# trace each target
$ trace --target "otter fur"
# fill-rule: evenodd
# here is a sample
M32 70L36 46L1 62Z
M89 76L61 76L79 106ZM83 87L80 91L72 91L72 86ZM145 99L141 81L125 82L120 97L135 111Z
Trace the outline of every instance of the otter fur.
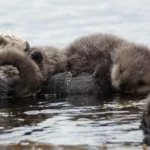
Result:
M46 73L45 80L49 76L56 73L64 71L71 71L74 77L83 72L92 74L95 80L95 83L104 88L102 93L110 93L118 91L125 92L133 92L131 93L137 92L144 93L150 91L150 50L148 47L138 44L133 43L126 40L117 36L109 34L104 34L98 33L100 34L95 34L81 37L77 39L64 48L58 51L58 49L53 50L49 47L46 48L42 47L35 47L30 49L29 52L35 61L36 59L36 51L41 52L42 57L46 57L47 61L43 61L41 65L46 64L46 69L42 69L43 77ZM42 53L45 51L47 53Z
M52 97L56 96L57 98L65 96L70 95L101 95L102 89L102 87L98 86L99 85L95 83L95 80L92 74L86 73L81 73L76 76L72 76L72 73L70 72L61 72L63 73L58 73L51 76L44 82L43 87L40 93L40 95L50 94L48 95Z
M14 88L13 87L16 81L19 80L19 72L17 68L10 65L3 65L5 66L0 66L0 99L12 98L13 96L12 97L14 90Z
M29 57L37 63L40 68L41 71L43 76L43 80L45 81L50 76L57 73L66 71L66 65L67 67L66 61L66 57L63 53L62 51L57 48L50 46L38 46L40 47L35 46L33 47L29 48L31 49L25 50L25 51Z
M12 66L17 68L19 72L19 77L20 78L13 79L12 83L15 83L14 86L13 94L17 97L26 97L30 96L35 95L40 91L43 79L39 68L37 64L32 60L28 57L26 56L24 52L12 47L11 48L7 47L6 47L0 50L0 64L1 68L3 66L5 69L3 71L5 70L5 74L11 73L9 69L5 68L5 64L6 65L12 65ZM15 69L11 72L16 72L17 70ZM14 74L14 78L16 76L18 76L17 74ZM11 83L11 82L8 78L7 80ZM2 76L0 76L1 78L2 81ZM7 69L8 72L6 72ZM7 83L6 81L5 83ZM16 80L18 81L15 81ZM9 83L8 84L9 86Z
M77 73L82 72L91 72L95 77L100 86L104 86L106 82L107 85L108 83L108 87L112 87L114 91L133 92L137 92L144 93L150 91L150 50L148 47L130 42L122 38L109 34L92 34L94 35L84 36L76 40L70 44L64 49L68 62L68 69L72 71ZM104 84L101 84L101 80L105 81ZM105 91L111 89L107 87Z

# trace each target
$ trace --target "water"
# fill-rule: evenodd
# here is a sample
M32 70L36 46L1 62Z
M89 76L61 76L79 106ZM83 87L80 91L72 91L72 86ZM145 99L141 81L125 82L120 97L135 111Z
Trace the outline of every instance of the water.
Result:
M34 141L56 144L61 144L82 145L86 144L91 145L104 145L102 144L112 145L129 144L138 145L142 143L144 137L142 131L139 129L142 110L142 102L143 97L139 96L135 97L132 96L126 97L115 96L111 98L98 98L91 96L73 96L66 99L35 99L22 99L11 101L4 100L0 102L0 144L4 144L17 143L23 140L28 139ZM82 35L100 32L113 33L126 38L135 42L142 43L149 45L150 33L150 7L150 0L111 0L78 0L74 1L68 0L12 0L0 1L1 10L0 8L0 29L8 30L13 32L28 40L31 45L53 45L59 47L63 47L74 39Z
M143 96L128 96L120 97L119 95L115 95L111 97L83 96L69 96L68 98L56 99L49 99L39 98L34 100L32 99L19 99L7 101L5 100L1 102L0 107L0 123L1 121L0 130L0 144L4 144L19 143L20 141L27 140L50 143L58 145L90 145L99 146L105 144L109 146L129 144L130 145L140 145L144 139L143 134L139 127L140 127L140 121L142 110L143 100Z

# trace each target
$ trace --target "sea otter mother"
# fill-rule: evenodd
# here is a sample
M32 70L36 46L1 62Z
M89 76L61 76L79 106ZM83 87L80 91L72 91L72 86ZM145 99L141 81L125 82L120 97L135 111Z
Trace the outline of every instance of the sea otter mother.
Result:
M25 55L24 50L29 49L29 45L28 42L21 38L9 32L4 31L0 31L0 98L8 98L10 93L14 95L12 96L19 97L26 97L30 96L35 95L40 91L43 79L40 71L39 68L36 63Z

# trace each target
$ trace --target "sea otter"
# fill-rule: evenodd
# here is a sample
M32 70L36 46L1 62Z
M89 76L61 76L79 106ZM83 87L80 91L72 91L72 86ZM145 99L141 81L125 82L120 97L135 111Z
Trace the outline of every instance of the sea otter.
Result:
M6 47L2 49L0 49L0 66L3 67L2 72L3 70L3 75L1 76L0 77L1 83L4 81L4 84L11 85L11 83L13 83L14 90L13 91L14 96L19 97L26 97L30 96L35 95L40 91L43 80L40 70L37 64L32 60L28 57L26 55L24 52L12 47ZM14 78L9 78L3 80L3 79L4 74L9 75L11 74L10 68L5 67L5 65L12 65L12 66L17 68L18 69L13 68L11 73L16 72L14 75ZM19 72L19 80L18 77L18 70ZM4 86L1 84L0 84L0 86ZM12 79L12 81L10 80ZM9 91L9 88L8 89Z
M61 50L55 47L49 46L35 46L28 49L24 50L30 58L36 62L40 68L41 71L43 76L43 80L45 81L50 76L54 74L66 71L67 69L66 70L67 65L66 61L66 57Z
M34 95L40 91L42 83L42 76L38 66L35 62L26 56L23 51L28 50L30 46L29 47L29 43L25 40L17 36L10 32L6 31L0 31L0 98L7 98L7 97L10 93L17 97L27 97L33 95Z
M150 50L148 47L130 42L122 38L109 34L92 34L94 35L84 36L76 40L70 44L65 49L65 54L68 60L68 64L69 70L77 73L82 72L91 72L95 76L98 83L101 83L101 80L108 81L103 83L107 83L109 88L111 85L114 91L133 92L146 92L150 91ZM111 89L112 88L107 89L103 91Z
M71 43L67 46L58 51L58 49L52 50L51 47L43 48L45 47L36 47L29 49L29 56L35 60L44 57L50 61L42 61L42 64L46 64L46 69L42 69L43 75L46 74L46 79L48 75L49 76L58 72L67 71L71 71L74 77L83 72L92 74L95 79L96 84L104 88L102 93L109 93L118 91L127 92L146 92L150 91L150 77L149 79L150 73L150 49L145 46L138 44L133 43L126 40L117 36L109 34L104 34L98 33L100 34L95 34L81 37ZM40 55L40 52L42 57L36 57ZM45 51L47 53L42 53Z

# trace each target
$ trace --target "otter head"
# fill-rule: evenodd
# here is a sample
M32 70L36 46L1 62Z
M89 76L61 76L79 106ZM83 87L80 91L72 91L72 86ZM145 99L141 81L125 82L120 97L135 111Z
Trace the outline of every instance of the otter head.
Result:
M128 46L123 46L123 47L119 49L115 49L115 52L112 57L113 57L113 63L111 73L112 86L116 88L118 90L125 92L135 92L146 93L150 91L150 52L148 48L144 46L138 45L130 45Z
M40 68L41 72L43 72L43 68L44 64L43 65L44 61L43 63L44 59L44 57L42 52L41 52L39 48L35 47L27 49L24 50L24 51L28 57L32 59L38 66Z
M22 51L25 51L29 49L30 47L28 42L22 38L18 36L13 34L13 33L6 31L0 30L0 48L2 49L6 47L15 47Z

